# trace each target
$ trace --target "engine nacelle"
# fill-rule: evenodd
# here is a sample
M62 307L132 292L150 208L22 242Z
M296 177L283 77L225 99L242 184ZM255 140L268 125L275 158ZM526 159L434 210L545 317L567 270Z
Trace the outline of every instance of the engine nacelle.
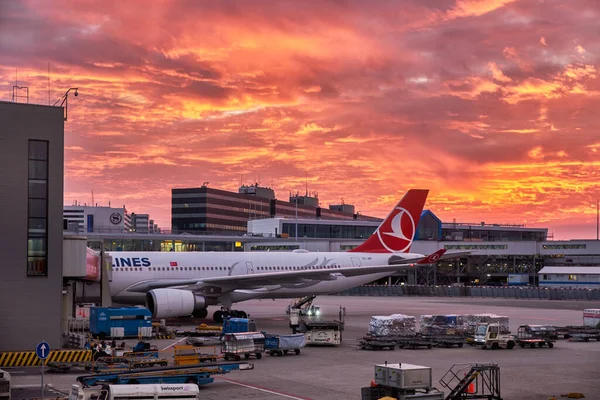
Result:
M208 304L207 299L203 296L198 296L187 290L171 289L154 289L146 293L146 306L152 313L152 318L159 318L184 317L192 315L196 311L206 308Z

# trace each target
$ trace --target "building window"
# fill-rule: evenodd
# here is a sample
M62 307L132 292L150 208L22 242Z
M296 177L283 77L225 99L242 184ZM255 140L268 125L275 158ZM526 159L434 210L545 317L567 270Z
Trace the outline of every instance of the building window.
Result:
M29 162L28 183L28 212L27 265L27 276L47 276L48 272L47 267L47 254L48 188L48 141L34 140L29 140L28 158Z
M548 280L548 278L547 274L543 274L543 280Z
M572 280L577 280L577 276L575 275L569 275L569 278L567 279Z

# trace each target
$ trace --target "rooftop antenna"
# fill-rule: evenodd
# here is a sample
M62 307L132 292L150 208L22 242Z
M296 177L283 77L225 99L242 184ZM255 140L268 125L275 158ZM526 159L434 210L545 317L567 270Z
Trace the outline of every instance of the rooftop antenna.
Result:
M50 105L50 64L48 61L48 80L47 84L48 94L48 105Z
M306 176L305 180L306 178L306 197L308 197L308 174L306 170L305 172Z

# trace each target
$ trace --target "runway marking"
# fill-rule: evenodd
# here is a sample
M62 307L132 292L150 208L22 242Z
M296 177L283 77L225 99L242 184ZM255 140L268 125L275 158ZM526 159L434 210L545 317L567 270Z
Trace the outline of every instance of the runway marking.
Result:
M298 397L280 392L263 388L258 386L242 383L228 379L222 378L216 378L219 380L231 383L237 385L260 391L281 396L287 398L297 400L310 400L309 398L299 397Z
M162 351L166 350L175 345L186 339L186 337L184 337L182 338L168 346L160 350Z

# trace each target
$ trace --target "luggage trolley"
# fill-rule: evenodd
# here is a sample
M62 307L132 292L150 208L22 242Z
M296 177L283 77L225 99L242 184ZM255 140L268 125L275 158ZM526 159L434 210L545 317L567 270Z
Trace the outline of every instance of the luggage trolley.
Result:
M239 361L243 355L246 360L253 354L258 359L262 359L262 354L265 350L265 336L259 332L244 332L242 333L233 333L225 334L223 338L221 350L225 360L233 359Z
M283 335L265 334L265 349L271 356L276 355L280 356L286 354L291 351L294 351L296 355L300 355L300 348L305 347L306 343L305 335L301 333L297 334Z

